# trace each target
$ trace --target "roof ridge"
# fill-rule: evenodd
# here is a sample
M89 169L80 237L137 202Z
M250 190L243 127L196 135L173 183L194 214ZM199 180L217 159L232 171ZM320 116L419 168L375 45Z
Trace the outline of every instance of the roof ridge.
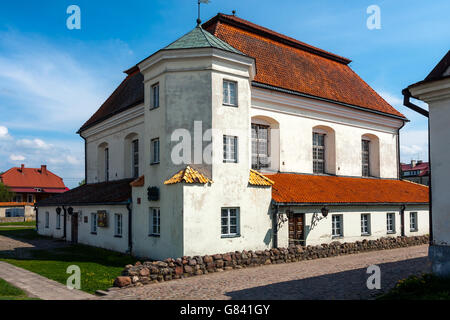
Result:
M314 54L339 62L343 64L348 65L352 60L347 58L322 49L315 46L310 45L304 42L275 31L241 18L237 17L233 15L229 15L219 12L216 16L212 18L203 24L204 26L208 26L213 23L217 20L233 25L234 24L243 29L242 27L245 27L251 31L256 32L262 33L262 35L271 38L276 41L282 43L299 48Z

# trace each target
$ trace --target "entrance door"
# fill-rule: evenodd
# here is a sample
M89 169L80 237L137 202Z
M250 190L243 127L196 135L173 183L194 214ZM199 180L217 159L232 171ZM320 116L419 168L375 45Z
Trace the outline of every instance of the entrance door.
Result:
M289 217L289 245L304 245L304 214L291 214Z
M78 241L78 213L76 212L74 212L71 217L71 242L73 243L77 243Z

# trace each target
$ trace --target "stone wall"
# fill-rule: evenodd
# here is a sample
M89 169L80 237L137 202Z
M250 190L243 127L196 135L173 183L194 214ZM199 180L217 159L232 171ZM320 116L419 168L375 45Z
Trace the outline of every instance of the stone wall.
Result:
M116 278L114 282L115 287L139 286L144 284L161 282L193 276L206 274L212 272L221 272L234 269L239 269L264 265L294 262L306 260L351 254L370 251L391 249L426 244L429 242L429 238L427 234L426 236L404 237L397 237L381 238L377 240L366 240L348 243L333 242L329 244L323 244L319 246L292 246L288 248L275 248L262 251L252 251L232 252L223 254L189 257L184 257L175 259L169 258L163 261L158 261L138 262L134 265L127 265L123 271L121 276Z

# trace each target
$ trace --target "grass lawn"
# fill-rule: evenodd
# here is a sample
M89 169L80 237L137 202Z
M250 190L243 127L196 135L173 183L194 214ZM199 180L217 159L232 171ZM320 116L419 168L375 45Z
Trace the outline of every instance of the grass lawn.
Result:
M0 300L39 300L34 298L29 298L25 292L18 288L10 284L2 279L0 279Z
M79 266L81 271L81 290L89 293L93 293L97 290L104 290L112 286L115 278L121 274L121 272L127 264L134 264L137 260L131 256L103 249L78 244L60 248L41 250L36 249L29 250L26 258L18 258L13 256L0 253L0 260L4 261L36 273L65 285L67 280L70 275L66 273L67 267L74 265ZM24 229L18 230L0 230L0 235L4 235L18 239L38 239L41 237L32 229Z
M0 235L3 236L12 238L17 239L29 240L44 239L48 239L50 238L46 237L40 235L36 232L34 227L22 226L24 227L0 227Z
M431 274L424 274L421 276L411 276L405 279L399 281L393 289L387 293L378 297L379 300L450 300L450 279L446 279L440 278Z
M35 227L36 225L36 221L28 221L26 222L6 222L0 223L0 227L7 226L22 226Z

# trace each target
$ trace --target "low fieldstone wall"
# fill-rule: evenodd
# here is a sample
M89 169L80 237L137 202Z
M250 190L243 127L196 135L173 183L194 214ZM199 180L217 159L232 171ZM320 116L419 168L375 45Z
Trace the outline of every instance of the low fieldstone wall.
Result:
M114 287L119 287L138 286L150 283L155 283L188 277L206 274L212 272L221 272L229 270L266 265L292 262L344 255L377 250L382 250L426 244L428 243L430 237L426 236L404 237L399 237L395 238L391 237L374 240L366 240L349 243L334 242L317 246L291 246L288 248L276 248L258 251L247 251L201 256L176 258L178 259L169 258L163 261L138 262L134 265L127 265L123 271L121 276L116 278L114 282Z

